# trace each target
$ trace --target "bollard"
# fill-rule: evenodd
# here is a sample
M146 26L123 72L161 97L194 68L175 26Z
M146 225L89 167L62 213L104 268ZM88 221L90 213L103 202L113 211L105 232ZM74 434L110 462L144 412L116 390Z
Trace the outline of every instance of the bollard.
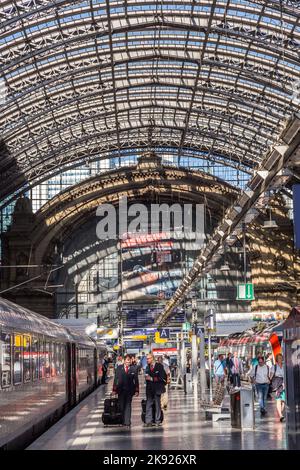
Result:
M253 429L254 427L255 422L254 415L254 400L253 389L251 388L242 388L240 391L240 398L241 420L241 428L244 429Z
M230 398L231 426L235 428L237 428L241 429L241 409L240 390L237 390L232 392L231 391Z

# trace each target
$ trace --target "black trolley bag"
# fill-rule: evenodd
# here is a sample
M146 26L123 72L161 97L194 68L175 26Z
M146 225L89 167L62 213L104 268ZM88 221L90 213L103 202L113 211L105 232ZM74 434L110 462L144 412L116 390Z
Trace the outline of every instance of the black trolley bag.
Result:
M118 398L109 398L104 400L104 411L102 415L102 421L105 426L114 425L122 425L123 421L122 414L121 412L119 403Z
M146 401L144 398L141 402L142 410L141 418L143 422L144 423L145 423L146 413ZM153 403L152 408L152 422L155 423L155 403ZM164 418L163 410L161 410L161 417L160 421L163 422Z

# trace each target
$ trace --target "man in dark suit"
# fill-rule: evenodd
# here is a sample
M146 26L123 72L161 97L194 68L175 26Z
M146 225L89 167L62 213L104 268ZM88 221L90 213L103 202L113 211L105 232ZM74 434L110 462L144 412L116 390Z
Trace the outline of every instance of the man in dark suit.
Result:
M139 395L139 386L138 373L136 368L131 365L131 355L126 355L124 360L124 364L118 366L116 370L115 375L113 387L113 392L118 394L118 398L120 406L121 411L123 416L123 425L127 427L131 427L131 412L132 398Z
M155 362L153 354L147 354L147 366L145 371L146 389L146 409L145 426L151 426L152 424L153 414L152 410L153 402L155 405L155 426L161 426L161 396L166 390L165 385L167 381L167 377L166 373L162 364Z

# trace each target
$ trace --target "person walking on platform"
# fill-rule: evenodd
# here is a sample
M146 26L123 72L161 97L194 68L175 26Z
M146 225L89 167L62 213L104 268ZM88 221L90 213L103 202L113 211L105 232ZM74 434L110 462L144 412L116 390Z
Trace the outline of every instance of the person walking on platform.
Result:
M228 381L232 384L232 379L231 368L231 364L232 354L229 352L227 355L225 362L227 373L227 377Z
M274 365L273 360L273 355L272 353L268 353L268 355L267 355L265 363L265 364L269 367L270 371L273 366Z
M167 381L165 386L166 390L165 393L162 393L161 398L161 407L165 410L167 410L168 400L168 389L170 382L170 368L167 360L165 356L163 359L163 356L159 356L158 358L158 362L163 365L167 377Z
M264 416L266 413L266 404L269 387L270 381L270 371L269 367L265 364L263 356L258 358L258 364L252 368L249 375L256 387L260 408L261 415Z
M243 372L243 368L241 359L238 356L238 355L237 351L235 351L233 356L234 357L230 359L229 364L230 370L232 377L232 384L235 389L237 389L241 387L241 379L240 379Z
M131 360L132 360L130 355L126 355L124 360L124 364L118 366L116 370L115 375L113 387L113 393L117 393L123 420L123 425L127 427L131 427L131 414L132 398L139 395L139 384L137 368L131 364Z
M206 384L208 389L210 388L211 372L209 368L209 363L208 358L209 357L205 356L205 370L206 380Z
M118 366L123 364L123 358L122 356L118 356L115 364L115 368L116 370Z
M268 353L266 358L265 363L269 368L270 372L274 364L273 359L273 355L272 353ZM272 389L271 382L269 386L267 398L271 399L272 397L271 392L272 394Z
M271 371L271 387L273 392L275 392L275 397L277 410L279 417L281 423L285 420L284 414L286 396L285 395L284 377L283 358L282 354L276 354L276 362L275 366L272 366Z
M153 414L153 403L155 406L155 421L154 425L161 426L161 396L166 390L165 385L167 381L167 375L162 364L155 362L153 354L147 354L147 366L145 371L146 389L146 407L145 426L152 426Z
M147 366L147 359L144 352L142 352L142 356L140 362L141 362L141 366L144 372L145 372L145 370Z
M138 373L138 366L136 357L133 355L131 355L131 366L135 368Z
M220 355L219 353L218 358L214 363L214 373L216 384L219 384L224 385L225 377L224 357L221 353Z
M101 382L102 384L106 384L107 383L106 381L108 370L109 363L108 362L107 356L104 356L102 364L102 369L103 373Z

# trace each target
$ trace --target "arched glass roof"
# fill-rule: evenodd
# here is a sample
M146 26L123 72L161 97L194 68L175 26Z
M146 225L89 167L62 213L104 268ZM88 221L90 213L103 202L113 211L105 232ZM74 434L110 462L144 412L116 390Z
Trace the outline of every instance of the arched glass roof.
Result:
M7 94L0 107L0 137L2 141L0 196L5 197L28 184L32 185L72 166L81 165L86 158L124 158L124 150L151 147L172 152L179 166L187 151L212 161L217 159L248 174L259 165L271 144L276 141L286 121L299 106L297 93L300 88L300 1L284 0L263 1L229 0L180 0L176 1L102 0L2 0L0 8L0 78Z

